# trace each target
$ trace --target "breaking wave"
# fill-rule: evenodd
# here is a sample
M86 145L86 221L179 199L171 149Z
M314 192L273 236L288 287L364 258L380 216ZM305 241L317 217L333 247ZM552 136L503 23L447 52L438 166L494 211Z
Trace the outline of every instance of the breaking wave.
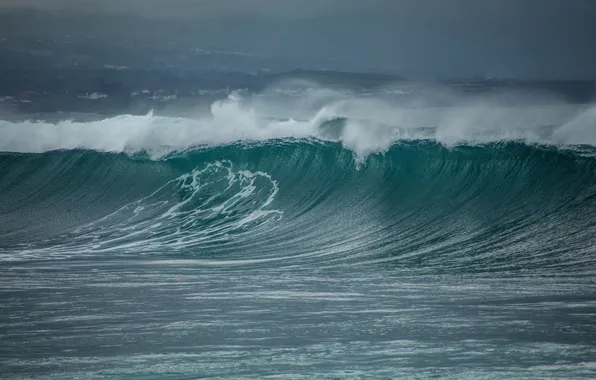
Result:
M210 115L193 119L125 115L87 123L0 122L0 239L0 260L51 260L105 256L131 258L145 256L192 261L209 265L387 265L413 273L432 272L546 271L550 273L590 273L595 265L596 227L596 159L594 155L596 110L592 107L512 107L483 105L452 107L396 107L376 100L342 99L283 118L266 114L254 104L235 97L213 104Z

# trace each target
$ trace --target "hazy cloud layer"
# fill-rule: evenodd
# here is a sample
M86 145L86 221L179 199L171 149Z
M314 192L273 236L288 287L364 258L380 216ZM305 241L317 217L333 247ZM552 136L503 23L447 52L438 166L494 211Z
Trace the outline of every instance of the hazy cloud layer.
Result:
M411 76L451 76L476 74L501 77L537 77L596 78L596 45L593 40L596 35L596 1L592 0L115 0L94 1L54 0L0 0L2 4L85 11L105 11L130 13L156 19L180 18L195 19L198 24L207 19L221 22L196 37L202 44L211 42L232 48L289 57L310 55L354 62L361 66L385 68ZM182 34L179 38L196 38Z

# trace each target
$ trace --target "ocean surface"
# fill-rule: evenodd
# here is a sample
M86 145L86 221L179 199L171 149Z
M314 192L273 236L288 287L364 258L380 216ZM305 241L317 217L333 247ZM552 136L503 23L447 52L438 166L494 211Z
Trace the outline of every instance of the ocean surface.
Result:
M589 104L502 102L510 96L470 99L441 107L418 100L405 104L369 93L358 96L320 87L299 93L233 94L212 104L206 112L192 116L118 115L108 117L54 116L52 120L0 120L0 379L588 379L596 376L596 107Z

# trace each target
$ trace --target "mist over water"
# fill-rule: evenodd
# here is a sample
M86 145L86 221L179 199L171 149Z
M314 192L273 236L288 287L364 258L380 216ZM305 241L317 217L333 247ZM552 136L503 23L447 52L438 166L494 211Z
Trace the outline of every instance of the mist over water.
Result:
M337 141L360 156L384 152L395 142L413 140L433 140L445 146L510 141L559 146L567 145L596 144L596 137L591 128L596 122L596 108L591 105L571 105L551 100L545 104L535 101L536 94L502 94L470 99L461 99L445 90L428 89L405 100L389 95L413 93L416 89L399 90L387 89L371 96L317 87L308 83L299 83L303 87L292 92L286 83L256 96L246 96L236 93L211 105L210 112L191 118L158 116L151 113L141 116L123 115L90 122L61 121L50 124L46 122L33 120L22 122L0 121L0 149L5 152L36 153L64 149L86 149L106 152L147 153L156 159L173 152L204 146L212 146L244 141L264 141L276 139L319 139ZM449 106L436 106L437 102L448 102Z
M596 207L596 108L516 93L464 99L441 89L385 88L371 95L308 85L299 91L281 85L255 95L236 93L211 105L209 112L191 117L121 115L94 121L0 121L0 337L0 369L10 378L186 379L195 378L449 378L458 379L563 378L578 379L594 377L596 365L595 285Z

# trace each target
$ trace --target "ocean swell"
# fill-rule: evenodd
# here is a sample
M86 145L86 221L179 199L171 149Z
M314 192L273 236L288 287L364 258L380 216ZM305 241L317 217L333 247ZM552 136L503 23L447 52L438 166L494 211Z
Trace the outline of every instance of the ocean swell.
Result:
M339 143L304 140L280 140L264 143L236 144L188 151L157 161L123 155L83 151L59 151L33 155L12 153L0 155L2 192L0 234L0 259L14 261L93 257L99 255L117 257L152 256L173 259L190 259L218 265L245 265L268 262L284 265L389 265L409 271L500 271L567 268L566 273L587 271L593 268L596 227L592 217L596 207L596 160L589 155L547 146L535 146L516 142L446 147L432 141L405 141L394 145L382 155L372 155L362 162Z
M0 261L82 259L89 257L134 258L141 256L192 261L196 264L236 266L273 264L283 266L387 265L409 272L435 272L550 271L554 273L589 273L593 269L596 226L593 217L596 207L595 108L590 106L530 106L464 105L450 108L390 105L375 99L338 99L313 108L287 112L287 118L268 115L257 104L234 96L213 104L210 114L193 119L124 115L88 123L0 122L0 235Z

